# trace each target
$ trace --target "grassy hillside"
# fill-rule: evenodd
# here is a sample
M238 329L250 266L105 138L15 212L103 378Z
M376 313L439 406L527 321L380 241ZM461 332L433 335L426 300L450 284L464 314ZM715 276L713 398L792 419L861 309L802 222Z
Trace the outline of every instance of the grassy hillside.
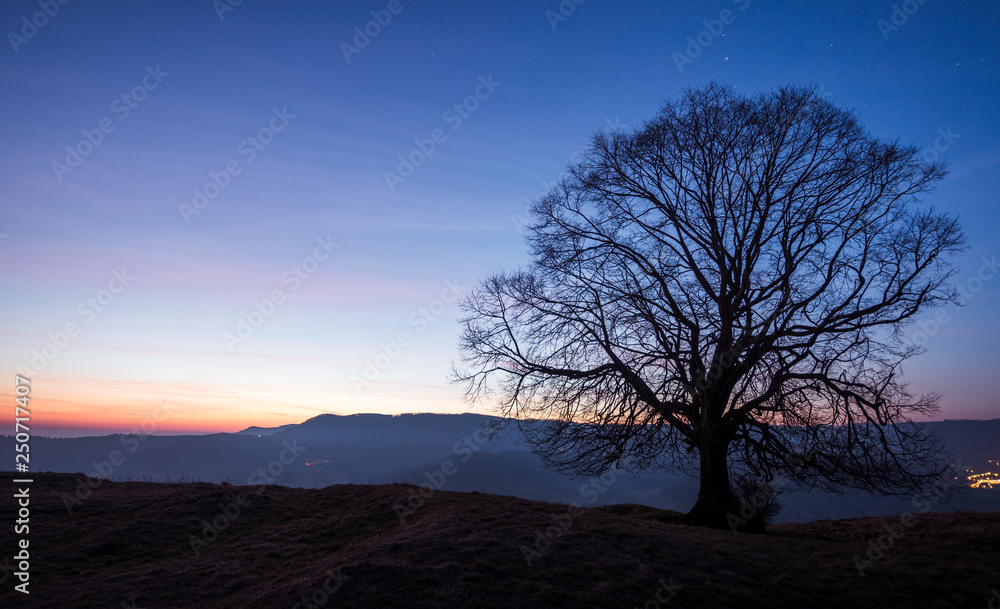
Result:
M410 485L340 485L317 490L279 487L240 487L199 483L162 484L104 482L69 513L63 500L72 496L82 477L69 474L35 474L31 495L31 599L11 590L16 581L3 572L0 607L273 608L346 607L481 608L504 607L796 607L987 607L993 589L1000 589L1000 515L993 513L916 514L911 518L889 517L778 525L768 535L754 536L691 528L674 523L677 514L630 505L572 511L568 506L491 495L435 492L423 500ZM13 555L15 504L6 490L0 504L0 541L5 559ZM854 556L868 553L868 540L890 530L901 537L860 575ZM4 488L11 489L12 474L4 473Z

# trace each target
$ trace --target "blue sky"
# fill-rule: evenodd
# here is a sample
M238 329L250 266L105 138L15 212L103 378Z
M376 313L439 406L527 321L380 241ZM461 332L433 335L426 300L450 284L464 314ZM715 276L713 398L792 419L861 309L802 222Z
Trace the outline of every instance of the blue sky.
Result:
M447 380L457 336L455 296L495 270L515 268L528 260L518 227L528 201L550 185L596 130L613 123L637 126L654 115L664 99L716 79L749 93L792 84L817 84L879 137L915 144L949 161L952 174L927 201L962 218L970 244L958 278L972 297L936 328L925 315L928 353L905 367L914 389L944 393L942 418L995 418L1000 410L998 288L987 263L997 257L1000 67L1000 5L988 2L766 2L751 0L681 3L541 2L245 2L101 3L16 0L0 7L5 43L1 58L0 265L3 275L0 368L30 367L39 433L78 433L70 428L129 429L166 399L178 406L161 430L207 431L296 422L323 412L462 412L472 408ZM421 161L403 181L386 179L386 172L400 173L400 155ZM213 195L192 215L196 192ZM238 343L240 324L260 321ZM59 337L69 323L78 325L76 336Z

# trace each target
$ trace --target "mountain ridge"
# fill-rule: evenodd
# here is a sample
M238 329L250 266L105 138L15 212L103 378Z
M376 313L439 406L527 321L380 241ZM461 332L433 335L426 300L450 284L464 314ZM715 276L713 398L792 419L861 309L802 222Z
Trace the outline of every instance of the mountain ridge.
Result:
M81 472L87 476L124 480L175 481L181 479L242 484L259 478L285 486L321 488L332 484L404 482L421 484L450 460L456 471L444 480L443 490L515 494L527 499L568 503L580 500L580 492L589 481L549 471L510 428L488 441L482 427L497 418L477 413L447 414L418 413L399 415L320 415L296 425L274 428L274 432L168 436L116 435L64 439L32 438L32 467L34 471ZM896 513L913 508L908 500L874 497L859 493L837 495L791 491L783 495L781 519L802 522L820 519ZM695 479L656 470L637 477L621 473L614 486L600 496L598 504L639 503L659 508L685 511L690 508L698 491ZM944 439L954 446L962 465L979 472L993 468L1000 457L996 439L1000 434L1000 419L991 421L953 421L933 423ZM1000 510L1000 488L965 490L950 503L936 502L934 510ZM1 436L0 450L13 450L14 437ZM288 446L301 447L289 459Z

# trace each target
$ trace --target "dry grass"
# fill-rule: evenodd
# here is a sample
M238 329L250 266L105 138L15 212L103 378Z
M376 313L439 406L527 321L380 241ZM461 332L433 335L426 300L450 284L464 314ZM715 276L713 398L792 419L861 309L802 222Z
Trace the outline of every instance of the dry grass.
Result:
M272 608L293 607L315 591L337 570L347 578L322 606L370 608L653 607L660 580L682 586L664 607L987 607L991 589L1000 587L1000 517L995 513L921 514L864 577L859 576L852 556L865 553L869 537L883 534L898 517L778 525L768 535L752 536L676 525L676 514L638 506L611 506L568 514L568 506L481 494L436 492L401 525L393 506L406 500L414 486L340 485L317 490L268 487L262 495L250 494L252 503L196 557L188 541L222 513L219 503L248 488L209 484L105 483L70 516L60 497L76 488L77 475L35 474L31 503L32 593L28 603L7 578L0 593L0 607ZM12 554L14 504L7 492L0 508L0 536L5 558ZM551 526L552 545L530 566L521 551ZM5 488L11 488L11 473L2 474Z

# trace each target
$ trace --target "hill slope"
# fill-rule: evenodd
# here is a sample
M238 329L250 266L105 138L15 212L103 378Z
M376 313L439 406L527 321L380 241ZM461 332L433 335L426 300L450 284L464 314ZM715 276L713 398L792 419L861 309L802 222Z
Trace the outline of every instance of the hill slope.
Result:
M63 502L76 491L78 477L70 474L35 474L31 494L31 603L3 572L0 606L42 608L108 607L163 608L452 607L741 607L987 607L992 589L1000 589L1000 517L995 513L916 514L906 527L895 517L778 525L769 535L753 536L685 527L671 522L677 514L638 506L617 506L571 511L568 506L491 495L425 491L425 500L409 485L342 485L319 489L232 486L197 483L104 482L69 512ZM902 537L860 576L853 556L865 554L869 537L885 534L891 525ZM6 557L11 554L15 505L7 492L0 502L0 540ZM5 488L12 488L11 473L0 474Z

